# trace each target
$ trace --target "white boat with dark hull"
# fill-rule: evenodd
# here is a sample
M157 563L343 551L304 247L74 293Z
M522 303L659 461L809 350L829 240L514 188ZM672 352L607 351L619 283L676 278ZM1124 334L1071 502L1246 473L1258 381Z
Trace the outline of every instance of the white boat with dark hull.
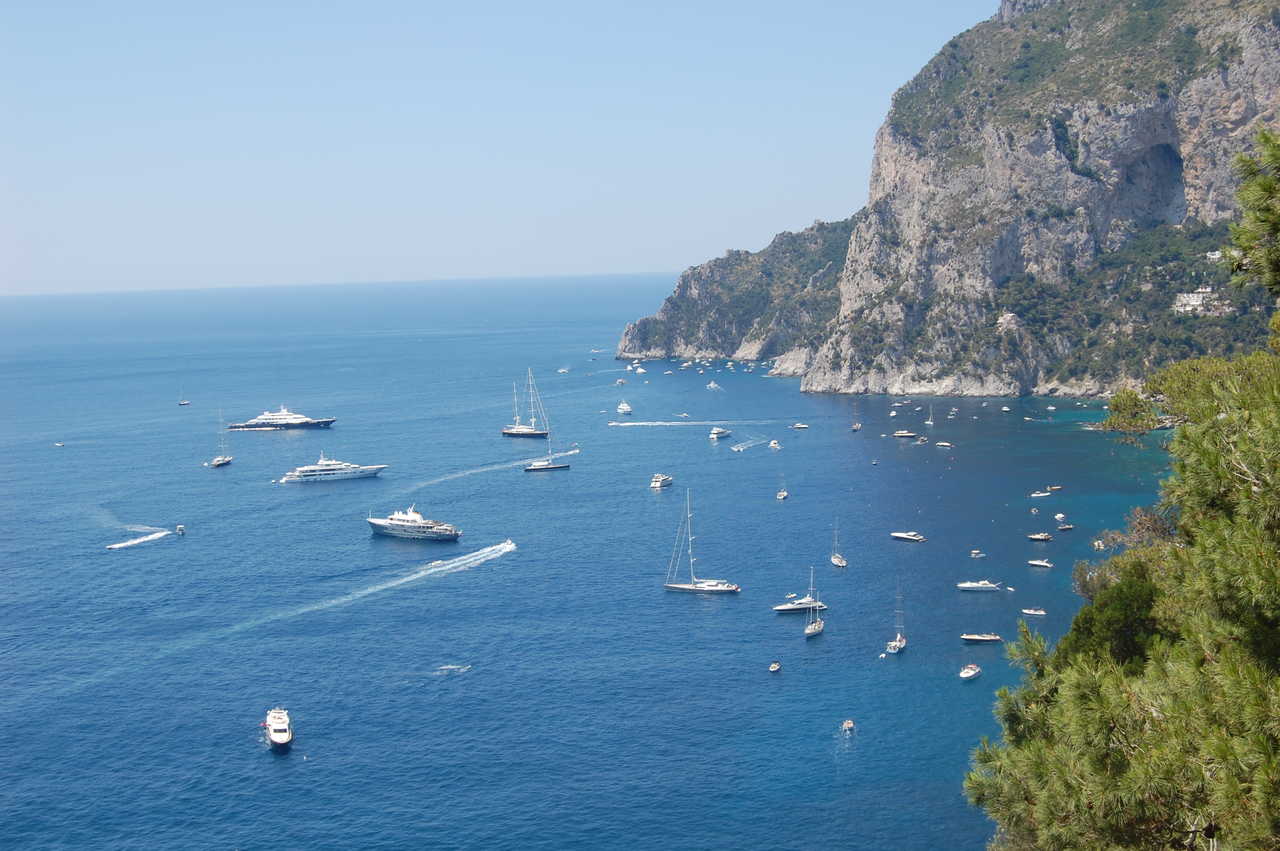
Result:
M988 633L980 633L976 634L962 634L960 638L967 643L999 643L1004 640L998 634Z
M811 578L808 593L802 597L796 597L793 593L786 602L772 607L773 611L781 613L806 612L810 610L824 610L828 607L818 599L814 587L814 570L811 566Z
M964 581L956 584L956 588L961 591L978 592L988 592L1001 590L1001 583L997 582L993 583L987 579L975 581Z
M394 512L385 518L368 517L368 522L376 533L396 537L413 539L455 541L462 535L462 531L450 524L425 518L422 514L416 511L416 505L411 505L408 509Z
M513 382L513 424L501 428L502 436L522 438L547 438L549 433L545 425L546 419L530 367L527 372L526 393L526 408L527 416L523 420L520 413L517 386ZM541 422L543 427L538 426Z
M294 736L291 725L291 720L288 713L284 708L277 707L269 710L262 725L266 732L267 740L273 750L282 751L287 751L291 746Z
M671 591L712 594L741 592L740 586L721 579L700 578L696 576L694 569L695 558L693 554L692 542L694 538L691 526L692 515L690 491L686 490L686 514L678 527L675 546L668 568L664 589ZM678 581L680 572L687 559L689 578L688 582Z
M219 429L219 454L206 463L208 467L215 468L225 466L230 464L233 460L233 456L229 454L226 442L225 431L221 426Z
M714 426L710 431L708 437L713 440L719 440L729 436L733 433L728 429L718 426Z
M290 411L282 405L278 411L272 412L265 411L260 415L242 423L229 423L226 428L230 430L276 430L310 428L328 428L335 422L337 418L312 418Z
M375 477L389 465L359 465L328 458L322 452L317 462L313 464L300 466L282 476L278 482L282 483L330 481Z
M923 535L915 531L898 531L890 533L891 537L898 540L913 542L923 542L927 540Z

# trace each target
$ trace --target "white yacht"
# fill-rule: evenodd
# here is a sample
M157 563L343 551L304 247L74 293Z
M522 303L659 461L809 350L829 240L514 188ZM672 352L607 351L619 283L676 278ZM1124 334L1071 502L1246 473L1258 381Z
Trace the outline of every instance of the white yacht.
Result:
M328 458L322 452L316 464L300 466L282 476L279 483L325 481L364 478L376 476L389 465L368 465L364 466Z
M956 588L961 591L980 592L989 592L1001 590L1001 583L997 582L993 583L985 579L977 581L964 581L956 584Z
M694 571L695 558L693 554L692 543L694 539L691 527L691 496L687 489L686 494L686 514L678 528L676 545L670 561L664 586L665 590L695 593L740 593L740 586L721 579L698 578ZM683 565L687 558L689 577L689 582L676 581Z
M789 497L789 493L784 487L776 491L775 498L780 501L785 500Z
M894 432L893 436L897 438L913 438L917 437L917 434L908 430L902 429Z
M1034 541L1052 541L1052 535L1047 532L1028 533L1027 538Z
M789 427L792 429L801 430L810 428L808 424L801 422L796 422Z
M1002 406L1000 410L1003 412L1009 412L1012 410L1007 406Z
M235 430L275 430L305 428L328 428L335 422L336 418L310 418L303 415L289 411L282 405L278 411L272 412L265 411L260 415L245 422L228 424L226 429Z
M1048 613L1042 608L1035 607L1037 608L1027 608L1021 609L1021 614L1029 616L1044 616Z
M1063 523L1057 526L1057 531L1069 531L1075 528L1073 524L1067 523Z
M1053 563L1046 559L1034 559L1027 561L1027 564L1031 566L1045 568L1053 568Z
M945 441L938 441L934 443L936 446L946 448L952 448L953 444L949 442Z
M671 485L673 480L672 476L661 473L654 473L650 482L649 487L655 489L660 489Z
M457 540L462 534L461 530L450 524L425 518L416 509L416 505L411 505L408 509L394 512L385 518L368 517L368 522L377 533L395 537L432 540Z
M832 553L831 551L830 560L833 565L839 568L843 568L847 567L848 563L846 559L840 551L838 540L838 520L834 523Z
M1066 521L1066 517L1065 513L1060 512L1054 515L1054 520L1061 523Z
M970 680L977 677L981 674L981 668L975 664L971 663L964 666L959 673L959 677L963 680Z
M898 531L890 533L891 537L900 540L912 542L923 542L927 540L923 535L915 531L907 531L905 532Z
M985 558L986 554L979 549L972 549L969 554L971 558Z
M997 634L991 633L985 633L971 634L967 633L961 635L962 640L968 643L998 643L1003 641L1002 637Z
M293 733L288 712L283 707L277 707L268 711L262 726L266 731L267 739L272 749L282 751L290 749L293 738Z
M1030 493L1030 497L1037 498L1050 496L1051 492L1047 490L1042 490L1038 491L1034 491Z
M793 593L786 602L772 607L774 612L783 613L800 612L812 610L824 610L828 607L817 598L814 587L814 571L811 566L811 579L808 593L802 597L796 597Z
M523 420L520 412L517 385L513 382L513 422L501 429L501 434L508 437L527 438L548 438L549 432L545 426L546 420L540 397L536 388L531 368L527 370L526 393L526 404L527 418Z
M626 400L621 400L616 409L616 412L621 415L629 415L634 411Z
M718 426L713 426L709 433L709 438L713 440L718 440L730 436L732 432L725 428Z
M819 608L810 608L807 613L807 621L803 631L804 636L806 639L814 637L822 633L825 627L825 622L819 614ZM818 600L817 593L811 588L810 593L816 601Z
M780 450L782 447L777 439L770 440L768 445L770 449L775 450Z

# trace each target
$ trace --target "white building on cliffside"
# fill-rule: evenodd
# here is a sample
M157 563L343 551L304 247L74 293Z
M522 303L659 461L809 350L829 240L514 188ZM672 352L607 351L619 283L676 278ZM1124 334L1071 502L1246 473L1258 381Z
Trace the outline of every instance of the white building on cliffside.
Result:
M1212 286L1201 286L1192 292L1175 294L1172 308L1173 312L1186 315L1219 316L1227 315L1231 309L1230 304Z

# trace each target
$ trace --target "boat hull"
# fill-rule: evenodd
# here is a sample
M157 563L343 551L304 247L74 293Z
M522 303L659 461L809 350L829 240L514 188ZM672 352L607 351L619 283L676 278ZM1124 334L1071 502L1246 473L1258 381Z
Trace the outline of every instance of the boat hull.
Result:
M683 583L664 583L664 590L680 592L712 594L723 593L737 593L741 590L738 586L716 587L707 587L699 585Z
M375 533L388 536L409 539L423 540L456 541L461 537L462 531L449 531L422 529L400 526L380 518L368 518L369 523Z
M977 644L1000 643L1004 640L998 635L974 635L967 634L960 636L965 643Z
M248 422L229 424L225 427L229 430L277 430L300 429L329 428L337 418L324 418L322 419L315 419L300 423L276 424L256 424Z
M531 465L524 468L524 471L533 473L546 472L561 470L565 470L570 468L570 464L549 464L545 465Z
M544 439L548 437L550 432L542 430L519 430L509 427L504 427L501 432L503 436L517 438L535 438Z

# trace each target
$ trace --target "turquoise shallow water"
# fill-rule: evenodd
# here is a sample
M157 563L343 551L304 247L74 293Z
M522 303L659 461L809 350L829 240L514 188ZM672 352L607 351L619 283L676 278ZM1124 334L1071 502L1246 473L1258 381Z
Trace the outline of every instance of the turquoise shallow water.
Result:
M1118 526L1131 506L1152 502L1165 457L1079 428L1102 411L1039 400L934 400L934 427L912 406L889 419L890 398L801 395L798 382L724 370L700 376L657 361L637 378L610 356L624 322L657 306L669 281L634 278L404 287L330 288L11 300L1 322L0 534L0 726L6 766L0 793L0 837L7 846L670 848L982 848L992 826L960 793L970 748L994 732L992 692L1017 680L998 647L963 646L961 631L1015 633L1019 608L1044 605L1043 632L1060 636L1078 606L1068 575L1099 529ZM498 436L526 366L534 370L571 471L532 477L513 465L539 445ZM741 595L707 599L660 590L687 486L692 490L702 572L742 584ZM230 433L234 464L218 471L200 465L217 451L219 409L233 421L279 405L339 420L330 432ZM466 532L457 545L371 537L364 517L413 503ZM288 488L271 481L322 451L344 460L391 465L379 479ZM805 642L800 618L774 615L769 607L806 585L811 564L829 610L825 635ZM257 723L276 702L291 708L298 742L286 757L265 749ZM727 422L735 436L716 446L703 425L608 426L622 397L634 406L633 422ZM909 647L899 658L877 658L892 631L894 584L901 578ZM189 534L109 553L105 545L180 523ZM1044 545L1025 540L1060 510L1077 526ZM1014 585L1015 593L960 595L953 583L983 577ZM956 444L950 451L880 436L902 426ZM837 518L850 568L840 572L826 561ZM928 543L895 543L888 531L919 528ZM673 474L676 486L655 494L646 484L656 471ZM511 538L515 552L455 561ZM983 677L963 684L955 674L969 660L983 665ZM772 438L784 446L732 452L729 445ZM1064 488L1045 500L1026 495L1051 482ZM1057 565L1047 572L1024 564L1041 556ZM853 736L837 731L844 717L858 722Z

